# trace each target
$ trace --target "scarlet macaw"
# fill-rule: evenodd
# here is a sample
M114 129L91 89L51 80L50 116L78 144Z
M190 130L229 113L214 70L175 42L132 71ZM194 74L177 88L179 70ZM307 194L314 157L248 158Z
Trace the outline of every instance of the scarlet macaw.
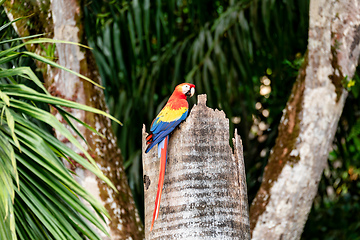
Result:
M158 217L162 191L164 180L165 171L167 158L167 148L169 140L169 134L187 117L188 111L188 107L187 96L191 97L195 92L195 85L188 83L182 83L177 86L164 107L153 121L151 125L150 132L146 139L148 146L145 153L147 153L158 143L158 156L160 160L159 179L154 211L150 231L152 230L154 222Z

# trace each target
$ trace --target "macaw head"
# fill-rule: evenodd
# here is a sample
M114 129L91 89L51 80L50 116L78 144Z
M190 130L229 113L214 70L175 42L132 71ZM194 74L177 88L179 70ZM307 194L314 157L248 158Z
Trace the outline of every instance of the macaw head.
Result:
M192 97L194 95L195 91L195 85L190 83L183 83L176 86L175 90L176 92L180 92L186 96L188 97Z

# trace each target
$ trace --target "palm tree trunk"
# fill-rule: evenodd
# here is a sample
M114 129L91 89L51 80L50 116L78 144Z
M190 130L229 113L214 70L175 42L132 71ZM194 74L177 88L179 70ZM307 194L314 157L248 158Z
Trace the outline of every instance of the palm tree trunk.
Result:
M229 145L229 121L225 116L224 112L211 109L206 106L206 95L199 95L198 100L198 105L194 106L187 120L180 125L180 129L175 131L170 137L168 152L168 157L159 217L155 222L153 230L149 231L152 218L157 187L159 165L156 146L147 154L143 153L143 158L145 193L145 239L250 239L248 212L247 193L242 144L240 138L235 130L234 147L234 153ZM145 150L145 140L147 133L143 127L143 150Z
M252 204L250 211L250 221L252 233L252 239L300 239L303 228L311 208L313 200L317 192L318 184L323 172L348 92L344 87L353 76L357 65L360 51L359 45L360 35L360 0L311 0L310 5L310 18L308 50L303 67L299 70L299 74L284 112L279 128L279 134L263 176L262 184Z

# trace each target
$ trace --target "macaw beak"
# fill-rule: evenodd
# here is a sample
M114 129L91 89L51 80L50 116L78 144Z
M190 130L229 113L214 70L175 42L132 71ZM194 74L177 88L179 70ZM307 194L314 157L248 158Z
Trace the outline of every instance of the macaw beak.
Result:
M192 97L193 96L195 92L195 88L193 87L192 86L188 92L187 91L185 95L189 97Z

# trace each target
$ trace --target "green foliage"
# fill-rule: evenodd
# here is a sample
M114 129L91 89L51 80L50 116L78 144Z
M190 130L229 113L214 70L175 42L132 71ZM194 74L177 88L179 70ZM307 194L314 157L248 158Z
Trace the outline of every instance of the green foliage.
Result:
M143 191L141 163L141 146L140 137L143 122L148 126L164 104L176 85L185 81L195 83L197 94L207 93L209 107L223 109L231 120L231 134L237 127L245 145L245 156L249 177L249 197L253 198L260 183L260 176L270 150L275 140L279 120L295 78L285 74L287 66L282 62L286 59L293 60L298 52L305 52L307 40L308 1L243 0L239 1L226 0L206 1L151 1L147 0L133 1L109 1L92 0L87 2L84 8L85 30L89 44L93 50L103 82L110 113L124 122L124 127L120 129L114 126L125 161L130 184L141 215L143 214ZM260 89L269 92L262 95ZM196 102L194 97L190 103Z
M208 105L225 111L230 120L231 130L238 128L244 144L249 200L253 199L261 182L261 176L277 134L277 127L306 50L309 12L309 1L294 0L278 1L271 0L235 1L230 0L198 1L151 1L147 0L131 1L109 1L91 0L85 6L85 30L96 59L104 85L110 112L124 121L124 128L114 127L124 157L130 184L140 211L142 214L141 131L143 122L148 127L177 84L186 81L195 83L197 94L204 93L208 95ZM356 75L353 79L346 81L346 87L350 92L339 127L333 151L329 159L329 166L320 185L319 192L304 232L303 239L357 239L359 208L357 201L359 193L358 180L354 180L360 167L357 154L359 147L359 100L360 86L359 79ZM334 189L335 195L327 193L328 185ZM346 223L339 223L343 218Z
M63 42L50 39L35 39L22 43L18 40L26 39L8 39L13 34L3 27L1 34L0 45L0 187L0 239L85 239L100 239L94 227L105 233L106 231L102 224L104 216L109 217L105 207L75 181L71 173L64 165L61 159L73 160L92 172L115 189L111 182L105 177L89 154L76 139L72 133L53 115L48 111L50 106L56 109L65 121L74 120L95 132L93 128L80 121L64 110L64 107L80 109L104 115L114 119L108 114L93 108L51 96L46 90L36 74L24 61L35 59L67 71L72 72L39 55L24 50L23 46L27 44L36 44L48 42ZM84 154L85 158L76 153L53 136L51 129L58 131ZM69 124L74 132L79 133L74 124ZM88 203L96 214L86 206L84 202ZM81 77L85 77L75 73Z

